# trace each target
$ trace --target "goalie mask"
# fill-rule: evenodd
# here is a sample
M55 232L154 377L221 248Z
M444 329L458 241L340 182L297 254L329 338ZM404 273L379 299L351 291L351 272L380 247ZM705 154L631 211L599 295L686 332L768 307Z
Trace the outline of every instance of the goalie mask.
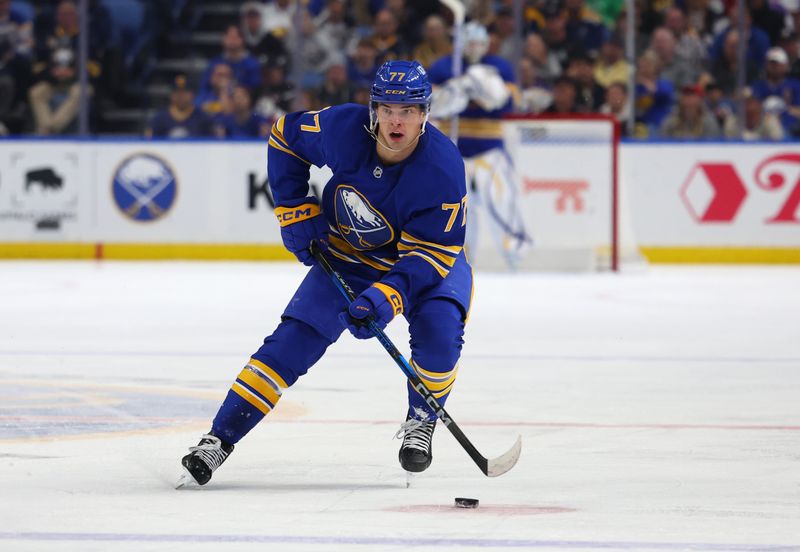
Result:
M432 89L427 73L421 64L415 61L394 60L385 62L378 70L370 92L370 103L369 107L370 123L370 133L374 136L377 129L378 120L377 113L377 104L391 104L420 105L425 115L420 134L424 132L431 101Z
M470 22L465 25L462 32L463 48L464 55L471 64L479 63L488 51L489 45L489 36L486 28L479 24L474 22Z

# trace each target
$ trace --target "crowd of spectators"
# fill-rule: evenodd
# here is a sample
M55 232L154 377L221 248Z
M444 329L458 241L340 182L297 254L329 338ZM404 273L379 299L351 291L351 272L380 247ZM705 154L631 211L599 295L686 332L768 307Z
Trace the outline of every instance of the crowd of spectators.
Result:
M487 26L491 39L489 53L514 61L519 91L514 100L519 113L602 113L615 115L638 138L730 138L772 140L800 138L800 0L747 0L745 17L746 65L740 69L737 54L740 40L736 0L637 0L636 51L634 60L625 59L626 12L624 0L523 0L522 38L515 37L514 0L466 0L468 18ZM273 120L288 111L348 102L367 103L370 84L380 64L387 59L415 58L427 67L452 52L452 17L448 10L436 0L271 0L239 2L238 22L224 29L217 53L197 78L182 74L175 76L168 104L149 121L145 134L157 137L264 137ZM8 0L0 0L0 133L58 134L74 132L78 100L76 58L79 13L73 0L50 1L50 8L25 13ZM108 2L90 1L89 75L92 104L98 110L118 93L120 58L127 54L114 48ZM739 69L745 72L745 88L738 89Z

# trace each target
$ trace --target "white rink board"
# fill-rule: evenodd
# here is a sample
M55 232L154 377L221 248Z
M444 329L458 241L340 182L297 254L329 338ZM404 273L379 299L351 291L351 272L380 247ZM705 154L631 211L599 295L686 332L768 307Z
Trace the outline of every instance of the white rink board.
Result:
M754 145L698 143L686 146L627 144L622 153L623 178L630 200L632 216L637 240L641 245L662 246L800 246L800 148L795 144ZM708 209L715 200L719 206L715 214ZM704 167L711 167L714 171L710 177Z
M0 143L0 241L38 241L43 240L76 241L89 240L91 227L95 216L97 183L93 162L92 148L84 144L69 142L32 141L9 141ZM42 185L32 176L26 179L26 175L39 170L52 171L54 180ZM58 230L37 228L37 223L49 219L59 220Z
M266 145L258 143L180 142L74 142L12 141L0 144L0 241L34 241L190 243L281 243L279 228L263 190L266 179ZM124 162L139 157L154 159L174 176L174 199L161 217L151 220L140 220L127 214L114 196L115 176ZM60 183L48 189L32 180L28 173L43 168L51 169ZM36 229L36 222L50 211L62 214L59 228ZM320 190L330 176L330 170L311 167L311 182Z
M12 140L0 142L0 243L68 242L280 244L279 230L263 190L266 177L266 149L264 143L174 142L126 141L121 142ZM790 145L698 144L629 144L621 146L620 167L621 201L619 230L623 248L633 243L642 246L701 246L800 247L800 157ZM532 126L527 120L506 122L509 148L521 180L520 202L534 240L535 249L604 248L610 244L610 157L607 139L591 133L582 141L568 138L550 143L525 143L518 129ZM142 221L130 216L114 199L114 176L121 163L137 153L157 158L174 173L175 199L158 219ZM547 183L583 182L587 186L574 194L546 189ZM313 168L312 181L318 192L328 179L330 171ZM713 165L725 178L714 180L704 170ZM709 208L717 200L721 209ZM608 128L606 122L592 123Z

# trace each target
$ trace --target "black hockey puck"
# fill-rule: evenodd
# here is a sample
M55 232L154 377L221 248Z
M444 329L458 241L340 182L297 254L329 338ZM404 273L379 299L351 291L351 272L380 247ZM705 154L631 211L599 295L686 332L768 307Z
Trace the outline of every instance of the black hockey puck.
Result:
M479 500L477 499L469 498L455 497L455 506L459 508L477 508L479 504Z

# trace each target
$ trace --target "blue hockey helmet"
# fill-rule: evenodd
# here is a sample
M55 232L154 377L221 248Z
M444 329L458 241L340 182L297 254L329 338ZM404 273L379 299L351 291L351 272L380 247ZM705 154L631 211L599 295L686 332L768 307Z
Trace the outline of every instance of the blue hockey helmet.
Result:
M377 121L375 115L375 106L380 103L391 104L401 104L422 105L426 114L429 110L431 101L432 89L427 73L422 65L416 61L395 60L385 62L378 70L370 92L370 110L371 126L374 130Z

